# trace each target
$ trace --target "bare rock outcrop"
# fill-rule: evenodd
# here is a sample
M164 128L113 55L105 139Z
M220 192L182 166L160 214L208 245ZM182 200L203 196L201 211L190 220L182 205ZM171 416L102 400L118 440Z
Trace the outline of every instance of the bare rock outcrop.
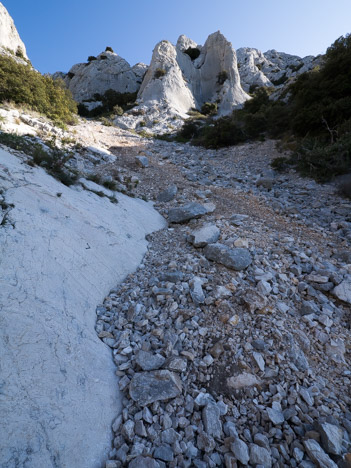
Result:
M81 103L93 100L95 94L103 94L110 89L122 93L133 93L138 91L147 68L145 64L139 63L131 67L127 61L118 55L110 51L101 52L97 57L90 57L88 63L80 63L73 66L64 78L65 81L75 100ZM59 76L58 72L53 76Z
M242 90L237 64L236 54L230 42L218 31L209 36L204 46L199 45L182 34L179 38L176 46L165 40L157 44L154 50L151 62L138 93L138 107L131 110L123 116L116 119L116 123L125 128L134 128L140 125L147 128L152 128L152 132L161 133L177 128L180 124L179 118L187 118L189 110L193 108L201 109L202 105L207 102L218 103L218 115L226 115L231 113L234 108L242 105L250 97Z
M241 87L236 60L236 54L230 42L218 31L210 35L203 47L198 45L190 39L183 35L179 38L176 47L167 41L160 42L155 48L149 69L139 91L138 98L143 104L163 101L168 103L169 108L180 115L185 114L193 107L200 108L206 102L218 102L219 114L229 114L234 107L243 104L248 97ZM198 52L198 57L194 58L189 55L189 48Z
M74 467L89 468L102 466L102 461L107 458L111 447L111 426L114 413L120 409L120 397L110 350L97 336L95 329L97 306L112 287L138 266L148 248L144 235L165 226L163 218L146 202L118 194L118 204L113 204L109 200L79 186L67 187L39 168L32 168L24 163L24 158L0 149L0 170L2 174L2 187L9 207L8 222L0 222L0 284L0 345L1 363L0 434L0 467ZM100 338L107 343L109 334L100 333Z
M0 5L0 55L12 55L16 56L20 59L28 59L26 52L26 48L23 42L20 37L13 20L9 14L7 10L1 2Z
M237 56L241 82L242 86L245 91L249 91L251 86L256 86L260 87L264 86L271 87L273 86L278 87L283 85L291 78L310 70L321 63L321 57L308 56L301 58L295 55L288 54L274 50L270 50L264 53L257 49L245 47L237 50Z

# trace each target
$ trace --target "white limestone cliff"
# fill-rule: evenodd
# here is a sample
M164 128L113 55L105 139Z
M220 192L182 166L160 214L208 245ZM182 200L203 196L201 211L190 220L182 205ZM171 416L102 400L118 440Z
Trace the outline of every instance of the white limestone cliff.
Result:
M249 97L241 88L236 56L235 52L230 42L219 32L210 35L203 46L199 45L184 35L180 36L175 46L168 41L162 41L156 45L149 67L138 93L138 106L114 121L123 128L136 128L140 125L157 133L162 133L176 129L181 125L181 119L188 117L188 112L193 108L200 109L205 102L218 103L218 116L230 114L234 108L242 105ZM190 48L198 51L198 57L192 59L186 51Z
M162 41L155 47L150 66L138 94L138 101L145 105L149 103L162 102L167 103L170 111L174 111L183 117L192 107L200 108L206 102L218 102L219 115L228 114L237 106L243 104L248 97L241 87L236 61L236 55L232 46L219 31L209 36L204 46L199 46L184 35L179 38L176 47L167 41ZM185 51L190 47L199 49L200 55L193 61ZM163 70L165 74L157 78L157 70ZM225 74L222 83L219 77L221 73Z
M189 109L196 106L195 100L188 83L184 79L182 72L177 60L177 52L175 46L168 41L161 41L155 47L150 65L142 84L138 94L138 101L146 105L163 104L167 104L171 113L174 112L184 116Z
M25 46L19 35L13 20L9 14L7 10L1 2L0 4L0 53L8 55L8 54L15 55L17 54L19 58L24 57L22 58L28 59Z
M73 66L64 79L74 98L78 102L82 103L94 99L94 94L104 94L107 90L112 89L121 93L133 93L139 90L144 75L147 68L145 64L139 63L131 67L127 61L118 55L110 51L105 51L98 55L95 60L85 63L80 63ZM59 76L58 72L53 76Z
M120 410L120 396L110 349L98 338L94 328L96 319L96 307L116 284L137 267L146 251L145 234L164 226L164 220L148 203L117 194L118 204L113 204L107 199L77 187L66 187L39 168L28 167L20 157L0 149L0 183L8 204L14 204L8 215L8 222L0 225L0 347L1 363L0 386L0 467L65 467L100 468L111 450L112 419Z

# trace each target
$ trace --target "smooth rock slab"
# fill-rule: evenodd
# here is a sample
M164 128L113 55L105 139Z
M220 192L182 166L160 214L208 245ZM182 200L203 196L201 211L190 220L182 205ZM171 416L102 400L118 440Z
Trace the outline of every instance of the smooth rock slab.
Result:
M250 253L248 249L240 248L236 248L232 249L225 245L218 243L213 243L215 244L210 244L205 247L204 252L207 259L214 261L223 265L231 269L238 271L246 269L252 262L252 258Z
M208 244L216 243L220 236L220 230L214 225L206 225L201 228L192 232L189 237L191 243L197 248L204 247Z
M207 208L200 204L195 202L193 202L182 206L170 209L168 213L168 219L170 223L183 223L195 218L199 218L200 217L208 212Z
M145 406L156 401L162 401L174 398L180 394L182 390L182 383L177 375L167 370L156 371L137 373L134 375L130 383L129 392L132 399L142 406Z
M1 357L0 434L0 466L50 467L54 466L89 468L100 466L111 450L111 422L120 409L120 398L111 351L98 337L95 330L96 308L112 288L138 267L147 249L145 234L164 226L164 222L150 204L118 194L118 204L113 204L107 199L77 187L67 187L50 176L43 169L29 167L18 157L0 149L1 184L5 191L6 201L15 205L9 215L15 226L7 225L0 228L0 353Z

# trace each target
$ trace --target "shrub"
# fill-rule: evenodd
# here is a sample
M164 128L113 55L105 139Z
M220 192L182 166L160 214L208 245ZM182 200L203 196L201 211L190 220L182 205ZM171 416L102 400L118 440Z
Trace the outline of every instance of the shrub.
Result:
M70 93L61 79L54 80L49 76L44 76L27 65L17 63L9 57L5 56L0 56L0 102L8 101L12 101L17 104L26 105L33 110L37 111L45 115L57 123L61 123L70 124L75 122L74 114L77 112L77 106Z
M101 123L105 126L111 127L109 126L114 126L113 122L107 118L103 116L103 117L100 118Z
M112 89L108 89L103 95L97 93L93 96L95 101L101 101L102 105L95 108L90 111L88 111L84 104L78 104L78 112L80 116L87 117L96 117L113 113L117 115L122 115L124 111L131 109L135 104L137 93L120 93Z
M87 60L89 63L93 61L97 60L97 57L93 56L89 56Z
M341 175L349 172L351 165L351 134L347 134L342 137L332 144L326 144L318 138L304 138L301 142L291 160L302 175L313 177L321 182L325 182L331 179L331 177Z
M19 45L16 51L16 54L15 55L20 58L25 59L23 51L21 47Z
M201 108L201 114L206 115L213 115L217 114L217 110L218 106L217 103L213 103L207 102L203 104Z
M154 73L154 77L155 79L159 79L166 75L166 70L161 68L157 68Z
M217 76L217 82L219 85L223 85L225 81L229 78L228 72L224 70L220 72L219 72Z
M274 86L278 86L283 84L287 82L288 78L285 72L279 79L275 80L271 80L271 81Z
M347 174L349 175L344 176L339 183L339 187L341 194L351 199L351 174Z
M184 50L184 53L188 55L191 59L193 61L198 58L200 54L200 50L198 48L194 48L190 47L188 49Z
M70 72L68 72L67 75L69 79L71 79L76 75L74 73Z
M119 105L118 104L114 106L113 107L113 113L118 116L122 116L124 112L123 108Z
M113 51L112 47L107 46L105 50L106 53L108 51L114 53L114 49Z
M4 145L22 152L33 158L30 160L31 165L37 165L43 167L50 174L65 185L69 186L75 183L78 176L64 166L72 157L72 153L63 151L53 145L51 148L45 148L38 142L29 137L21 136L0 132L0 143Z

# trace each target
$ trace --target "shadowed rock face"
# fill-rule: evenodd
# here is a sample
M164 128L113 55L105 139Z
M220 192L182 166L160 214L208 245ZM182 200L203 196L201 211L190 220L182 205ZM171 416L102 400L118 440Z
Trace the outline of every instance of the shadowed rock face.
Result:
M167 41L163 41L156 45L149 69L139 91L138 98L142 103L152 105L156 103L162 103L181 115L186 113L191 107L200 108L206 102L218 102L219 115L230 113L234 107L242 104L249 98L241 88L235 52L231 45L219 31L209 36L204 46L200 46L185 36L180 36L176 46ZM186 51L189 47L198 49L200 53L196 59L192 60ZM161 69L164 74L159 77Z
M95 61L93 60L88 63L81 63L74 65L64 79L74 98L77 102L82 102L93 98L95 94L104 94L107 90L112 89L121 93L132 93L138 91L147 68L145 64L139 63L131 67L127 61L118 55L109 51L105 51L97 56Z
M24 44L21 39L16 28L13 20L4 6L0 2L0 48L9 49L15 53L21 51L23 57L28 58L26 53L26 49Z

